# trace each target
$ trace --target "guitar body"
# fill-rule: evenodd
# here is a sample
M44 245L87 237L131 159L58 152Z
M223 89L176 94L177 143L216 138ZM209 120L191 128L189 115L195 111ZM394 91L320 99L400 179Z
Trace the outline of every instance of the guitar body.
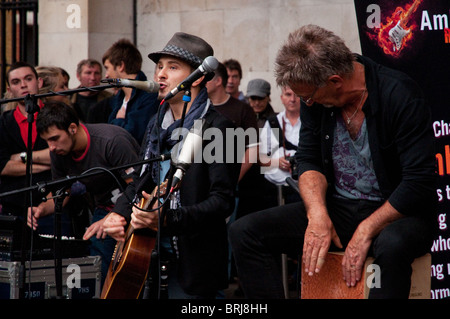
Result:
M140 295L149 271L152 253L156 243L156 232L149 229L134 229L130 224L126 233L124 242L118 242L115 249L102 290L101 299L138 299ZM155 188L149 199L141 199L139 207L145 210L153 206L157 199L156 195L159 191L160 195L164 195L167 189L167 180Z
M113 258L110 264L107 276L105 280L101 295L101 299L138 299L144 285L148 272L151 260L151 255L156 243L156 238L155 234L149 231L145 232L134 231L126 243L124 243L122 252L117 251L123 246L118 244L115 254L120 253L120 258Z
M404 43L404 39L410 32L410 30L402 29L404 28L400 25L400 21L388 32L390 41L393 43L393 51L400 51Z

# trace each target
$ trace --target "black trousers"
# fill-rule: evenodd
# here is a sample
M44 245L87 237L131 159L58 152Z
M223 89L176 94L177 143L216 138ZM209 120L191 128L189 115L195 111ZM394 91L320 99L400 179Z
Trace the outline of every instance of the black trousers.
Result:
M230 227L229 234L236 264L237 273L246 298L256 299L260 298L269 299L285 298L279 264L280 254L284 253L293 256L302 254L304 234L308 223L304 206L302 202L298 202L272 208L248 215L234 222ZM370 289L369 298L408 298L411 283L410 279L412 271L411 264L414 259L430 251L434 233L433 225L420 217L408 216L392 223L383 229L379 235L373 240L369 254L375 258L374 263L380 267L381 275L381 287ZM359 223L376 210L382 204L366 201L331 198L328 202L328 211L342 244L346 246Z

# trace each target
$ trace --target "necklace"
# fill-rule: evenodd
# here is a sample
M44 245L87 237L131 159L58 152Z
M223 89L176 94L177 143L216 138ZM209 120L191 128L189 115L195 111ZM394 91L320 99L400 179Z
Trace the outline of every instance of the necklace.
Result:
M344 109L344 112L347 118L346 123L347 121L347 125L350 125L351 122L356 115L360 108L362 104L364 96L365 96L366 89L364 89L361 96L361 99L358 106L357 107L354 113L349 117L346 111Z

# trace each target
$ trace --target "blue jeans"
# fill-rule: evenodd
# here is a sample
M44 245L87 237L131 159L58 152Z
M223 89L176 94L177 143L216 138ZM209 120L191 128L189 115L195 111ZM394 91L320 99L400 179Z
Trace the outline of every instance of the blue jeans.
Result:
M230 227L229 234L239 279L246 297L253 299L261 298L268 299L284 298L284 292L279 264L280 254L285 253L292 256L299 256L302 252L304 235L308 222L303 202L299 202L265 210L245 216L235 221ZM422 218L408 216L392 223L383 229L373 241L369 254L375 258L374 263L380 266L381 274L381 287L370 289L369 298L408 298L410 288L411 264L414 259L430 251L434 233L432 222L427 222ZM345 200L332 198L328 203L328 212L343 246L347 245L359 223L376 210L382 204L373 202Z
M102 282L102 286L106 277L108 270L116 244L116 240L108 236L104 239L97 239L94 235L90 240L91 243L90 248L90 256L100 256L102 261L101 268ZM93 223L97 222L103 218L108 214L107 210L100 208L96 208L93 215L92 222Z

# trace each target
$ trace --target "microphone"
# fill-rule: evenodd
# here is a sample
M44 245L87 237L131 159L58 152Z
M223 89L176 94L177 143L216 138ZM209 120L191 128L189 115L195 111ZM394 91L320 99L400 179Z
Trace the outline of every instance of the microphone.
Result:
M217 69L219 63L217 59L212 56L207 56L204 60L200 66L193 72L181 83L174 89L165 96L164 101L166 101L173 97L180 91L190 87L193 83L201 77Z
M184 139L182 148L178 157L175 161L173 159L176 158L172 153L172 159L175 165L176 166L176 170L174 174L170 191L171 193L175 187L182 179L186 171L190 166L196 157L201 154L202 148L202 130L204 119L195 121L193 126L189 132ZM174 147L172 151L177 153L178 147Z
M107 83L116 84L121 86L135 88L143 90L150 93L156 93L158 92L160 88L160 84L154 81L143 81L128 79L122 79L119 78L115 79L105 79L100 81L103 83Z

